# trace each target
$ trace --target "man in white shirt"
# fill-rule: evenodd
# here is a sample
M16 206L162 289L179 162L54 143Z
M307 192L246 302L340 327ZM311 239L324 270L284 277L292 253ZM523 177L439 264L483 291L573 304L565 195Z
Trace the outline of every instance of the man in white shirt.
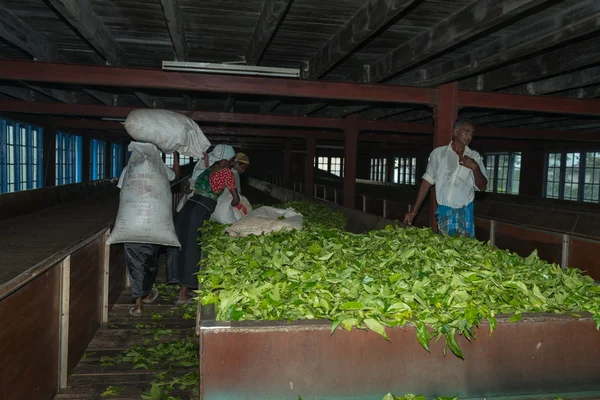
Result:
M474 237L474 214L473 203L475 190L485 191L488 180L486 174L486 170L479 153L469 148L474 132L474 126L472 122L458 119L453 127L453 140L449 145L438 147L431 152L426 170L412 211L405 214L404 224L411 225L421 205L431 186L436 185L436 198L438 205L436 212L439 233L446 235Z

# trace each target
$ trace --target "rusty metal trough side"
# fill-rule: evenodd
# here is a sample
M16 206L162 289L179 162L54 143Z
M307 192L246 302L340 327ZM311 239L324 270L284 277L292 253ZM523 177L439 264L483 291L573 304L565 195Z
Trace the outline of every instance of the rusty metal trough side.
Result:
M389 342L371 331L338 329L332 336L330 321L268 321L216 322L209 307L202 307L197 331L200 337L200 365L201 399L299 399L381 399L388 391L400 395L417 392L428 397L460 395L460 398L522 396L545 397L549 394L574 394L596 397L600 392L600 335L590 317L575 317L551 315L529 315L517 323L510 323L507 318L499 317L496 330L490 337L488 325L482 324L475 340L471 344L461 336L457 339L466 359L462 360L450 353L443 355L444 339L431 343L431 354L424 350L417 341L414 327L387 328Z

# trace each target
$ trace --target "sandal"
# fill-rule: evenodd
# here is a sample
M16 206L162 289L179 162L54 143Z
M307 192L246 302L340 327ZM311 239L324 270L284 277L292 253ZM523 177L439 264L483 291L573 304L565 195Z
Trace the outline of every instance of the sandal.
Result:
M135 309L137 308L133 307L129 310L129 314L134 317L138 317L142 316L142 311L137 310Z
M150 304L154 302L157 298L159 293L158 294L158 290L153 288L151 291L151 296L150 300L146 300L146 298L142 299L143 303L148 304Z
M188 300L182 301L178 300L174 303L177 305L179 305L192 304L194 302L194 298L190 298Z

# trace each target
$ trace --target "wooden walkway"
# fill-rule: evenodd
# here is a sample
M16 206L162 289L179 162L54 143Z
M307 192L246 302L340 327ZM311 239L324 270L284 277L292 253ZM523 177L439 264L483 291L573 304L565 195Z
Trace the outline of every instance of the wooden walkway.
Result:
M195 388L198 383L198 370L197 363L198 351L195 327L196 305L178 306L174 304L177 296L178 286L168 286L158 283L159 297L152 305L145 305L143 317L133 317L128 314L133 302L129 290L125 290L109 314L109 322L107 328L101 327L88 347L85 354L71 373L68 380L68 388L60 391L55 399L163 399L155 394L163 382L163 389L173 384L173 389L169 391L169 395L183 400L196 399ZM182 384L193 384L182 390ZM157 281L165 281L159 277Z

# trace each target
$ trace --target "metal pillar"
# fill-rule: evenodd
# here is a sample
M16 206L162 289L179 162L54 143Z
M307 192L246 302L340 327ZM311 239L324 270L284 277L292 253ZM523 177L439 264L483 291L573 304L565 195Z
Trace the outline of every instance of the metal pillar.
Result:
M356 179L357 155L357 149L359 132L358 119L358 115L354 114L346 118L344 127L345 147L344 186L344 206L353 209L355 205Z
M314 163L316 147L316 139L314 135L308 133L306 140L305 172L304 185L305 191L305 195L311 197L313 196L314 174Z
M436 148L440 146L447 145L452 140L452 127L457 117L458 109L458 82L452 82L439 86L438 104L433 108L434 120L434 124L433 147ZM430 194L430 227L437 233L437 222L435 216L437 205L435 194L435 187L433 187Z

